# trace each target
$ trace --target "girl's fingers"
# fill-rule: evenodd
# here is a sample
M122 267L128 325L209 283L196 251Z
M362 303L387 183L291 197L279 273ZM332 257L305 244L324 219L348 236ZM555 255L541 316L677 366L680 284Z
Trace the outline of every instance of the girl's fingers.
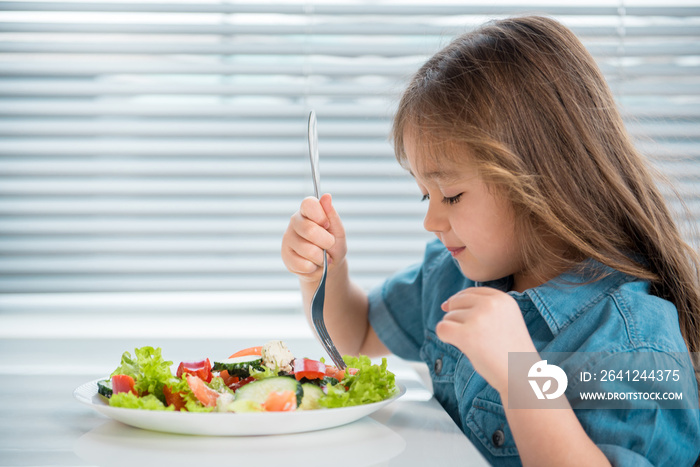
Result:
M442 320L443 322L464 323L468 321L473 314L474 313L470 313L470 310L465 308L460 308L460 309L453 311L448 312L444 315Z
M293 220L283 236L281 254L283 262L289 271L298 275L312 275L322 265L323 259L323 250L316 245L301 237L294 227L295 221ZM303 222L311 222L307 220Z
M483 304L485 300L489 300L503 294L503 292L497 290L489 287L470 287L455 294L441 304L441 309L446 312L457 309L464 308L470 308L479 303Z
M323 265L323 250L327 251L329 265L340 264L346 253L345 232L339 216L332 204L332 200L330 194L325 194L320 200L313 197L306 198L302 201L300 209L291 217L288 228L283 236L282 247L282 258L288 270L298 275L302 275L308 278L318 275L318 271Z
M464 333L461 323L455 321L445 320L444 319L437 324L435 330L437 337L442 341L449 344L453 344L457 342L462 338Z
M309 275L315 273L320 267L316 263L305 258L296 253L294 250L290 250L287 265L287 269L291 272L298 275Z
M330 249L335 243L335 237L327 230L315 222L307 218L299 211L298 215L294 216L291 222L293 230L301 239L314 245L320 249Z
M291 229L288 229L283 238L282 251L282 258L285 265L289 271L298 275L311 276L322 267L323 261L322 250L303 239L295 232Z
M332 204L332 198L330 194L326 193L320 198L319 202L324 210L329 224L327 228L334 237L341 238L345 237L344 227L339 215Z
M307 261L317 266L322 267L323 265L323 250L317 246L299 238L298 242L294 242L289 246L293 253L303 260Z
M303 200L302 201L299 212L303 217L322 227L324 229L328 229L330 226L330 221L326 213L319 200L314 197L308 197Z
M463 308L468 308L472 305L475 300L474 296L469 293L464 293L472 289L470 288L457 293L442 303L441 308L443 311L448 312L452 310Z

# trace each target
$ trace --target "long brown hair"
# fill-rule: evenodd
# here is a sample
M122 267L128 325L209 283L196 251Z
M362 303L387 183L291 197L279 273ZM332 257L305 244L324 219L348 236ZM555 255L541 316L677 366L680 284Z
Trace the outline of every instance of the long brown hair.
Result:
M612 268L651 282L651 293L672 302L677 308L681 331L690 352L700 352L700 280L698 255L683 239L657 187L644 157L636 150L626 130L609 88L591 55L570 30L550 18L530 16L494 21L459 37L433 57L416 73L403 95L394 120L393 137L397 159L405 166L404 135L409 130L439 163L460 163L466 153L485 181L509 199L516 214L516 235L523 240L526 270L540 276L547 265L572 268L588 257ZM565 244L565 253L547 246L552 237Z

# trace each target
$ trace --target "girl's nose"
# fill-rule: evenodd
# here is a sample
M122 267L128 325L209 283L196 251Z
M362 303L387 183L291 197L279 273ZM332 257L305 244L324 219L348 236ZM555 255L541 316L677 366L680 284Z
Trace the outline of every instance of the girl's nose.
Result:
M435 233L449 231L449 224L441 206L438 201L429 200L429 204L428 209L423 222L424 227L427 231Z

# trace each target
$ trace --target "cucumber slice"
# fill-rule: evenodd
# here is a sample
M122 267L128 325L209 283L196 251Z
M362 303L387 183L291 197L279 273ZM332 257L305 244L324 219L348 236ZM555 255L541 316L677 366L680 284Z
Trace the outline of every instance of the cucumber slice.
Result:
M301 385L303 390L303 397L301 403L298 408L301 410L313 410L320 409L321 407L318 401L324 394L323 390L318 386L314 384L309 383L305 383Z
M249 383L241 387L235 392L236 400L249 400L262 405L267 399L270 393L275 392L280 392L293 391L296 395L298 407L301 403L303 398L304 392L301 384L292 377L284 376L277 376L279 377L266 378Z
M111 379L110 380L106 380L100 381L97 382L97 390L98 394L110 399L113 394Z
M248 356L236 357L221 361L215 361L212 367L212 371L220 371L227 370L231 376L248 377L252 369L263 371L262 362L262 356L250 355Z

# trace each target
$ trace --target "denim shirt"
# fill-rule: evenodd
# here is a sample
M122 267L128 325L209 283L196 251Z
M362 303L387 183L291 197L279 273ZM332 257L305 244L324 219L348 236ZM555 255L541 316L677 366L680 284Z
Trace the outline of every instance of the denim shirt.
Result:
M436 336L435 327L444 315L439 305L453 294L468 287L487 286L509 291L511 278L480 284L465 278L456 262L440 241L429 242L422 263L398 273L369 293L369 317L371 325L383 343L395 354L405 359L425 362L429 367L435 397L489 462L495 465L521 465L517 448L509 428L499 393L476 372L467 357L454 346L444 343ZM520 306L528 330L538 352L622 352L640 349L662 352L688 352L680 331L676 309L670 302L649 294L649 284L610 269L611 274L594 282L570 274L523 292L508 292ZM621 466L665 465L681 466L692 465L700 452L700 425L697 384L693 376L688 382L694 409L600 409L574 410L585 431L613 464Z

